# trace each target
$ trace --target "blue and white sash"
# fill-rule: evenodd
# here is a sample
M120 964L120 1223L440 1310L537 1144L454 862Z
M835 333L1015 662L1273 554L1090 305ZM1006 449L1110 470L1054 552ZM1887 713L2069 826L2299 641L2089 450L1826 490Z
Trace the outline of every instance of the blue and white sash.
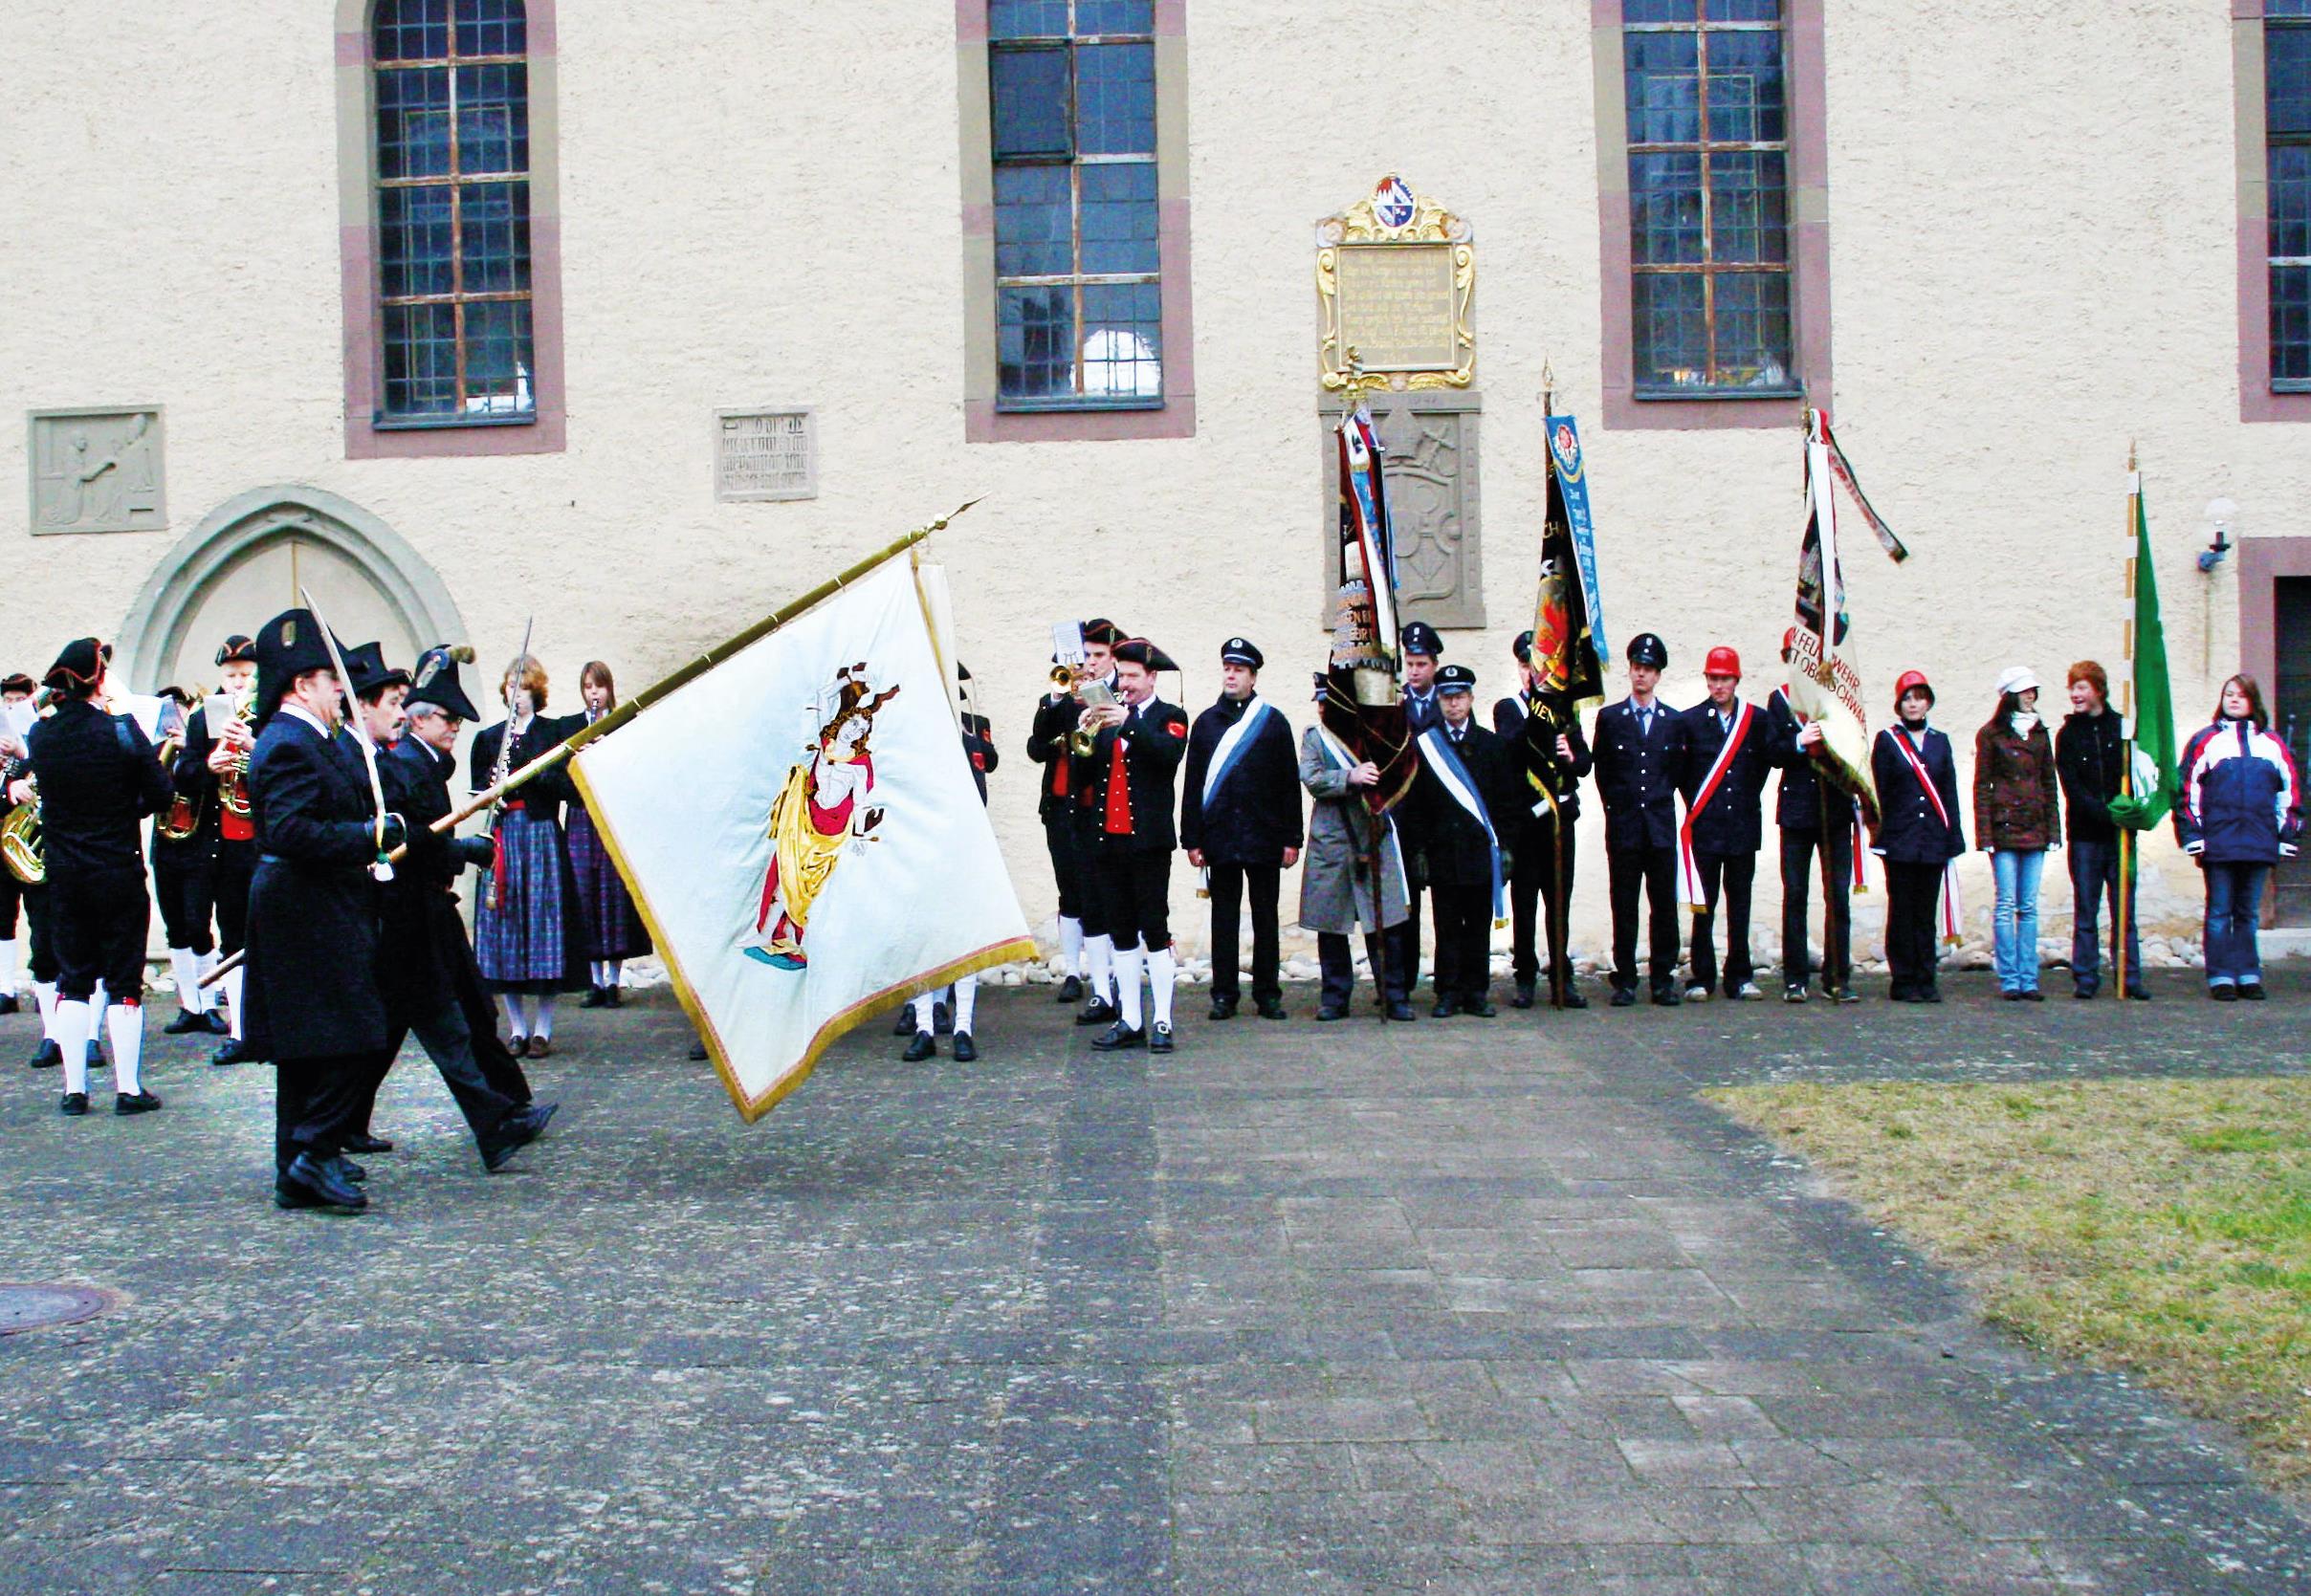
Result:
M1474 781L1458 755L1457 750L1441 728L1431 728L1419 738L1429 767L1453 799L1483 825L1488 840L1492 913L1496 925L1506 918L1503 878L1500 865L1500 847L1496 830Z
M1395 886L1400 903L1410 906L1409 881L1404 871L1401 846L1393 812L1377 817L1385 831L1385 840L1377 849L1376 865L1392 868ZM1351 771L1360 762L1319 720L1314 727L1327 761L1334 770ZM1385 920L1385 902L1382 894L1376 889L1374 907L1376 919ZM1361 806L1362 800L1352 787L1343 798ZM1390 847L1386 842L1396 842L1398 846Z
M1220 739L1206 771L1202 787L1201 802L1207 810L1225 777L1230 775L1273 710L1255 694L1248 701L1243 713Z

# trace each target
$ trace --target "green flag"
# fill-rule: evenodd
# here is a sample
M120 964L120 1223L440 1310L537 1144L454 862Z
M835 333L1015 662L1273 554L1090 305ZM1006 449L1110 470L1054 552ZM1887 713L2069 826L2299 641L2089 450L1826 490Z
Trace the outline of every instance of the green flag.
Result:
M2146 830L2166 816L2175 800L2178 774L2172 701L2153 560L2138 474L2130 495L2135 551L2131 563L2131 712L2129 728L2132 747L2131 794L2112 800L2109 810L2115 821L2135 830Z

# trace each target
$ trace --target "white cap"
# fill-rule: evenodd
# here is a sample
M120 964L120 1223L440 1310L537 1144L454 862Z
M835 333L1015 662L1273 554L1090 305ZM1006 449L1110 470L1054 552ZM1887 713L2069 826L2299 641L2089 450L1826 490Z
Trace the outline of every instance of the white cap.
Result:
M2022 692L2038 690L2039 684L2034 673L2027 667L2016 666L2006 668L1997 679L1997 690L2001 695L2017 694Z

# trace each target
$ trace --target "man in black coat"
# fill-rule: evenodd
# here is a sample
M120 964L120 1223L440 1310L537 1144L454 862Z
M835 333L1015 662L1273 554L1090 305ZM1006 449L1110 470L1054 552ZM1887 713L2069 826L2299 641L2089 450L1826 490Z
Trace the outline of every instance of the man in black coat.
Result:
M1675 976L1679 944L1676 900L1678 823L1676 780L1681 765L1684 731L1676 711L1656 699L1655 689L1668 660L1664 643L1649 631L1633 639L1628 649L1631 695L1599 711L1594 734L1596 782L1606 818L1606 843L1614 935L1613 1007L1635 1003L1637 926L1640 890L1645 900L1649 925L1649 972L1652 1001L1673 1007L1680 1001Z
M1441 635L1428 623L1417 621L1406 623L1400 633L1403 671L1402 703L1408 734L1415 738L1441 719L1436 683L1442 650ZM1409 903L1405 920L1390 929L1386 955L1392 970L1401 970L1406 992L1418 984L1421 944L1422 886L1417 877L1408 876Z
M236 713L218 716L212 707L242 702L253 695L256 672L253 640L237 634L228 637L215 657L221 678L216 697L193 711L171 775L178 795L215 814L217 839L210 869L217 956L229 958L245 948L251 885L257 862L254 823L248 798L247 764L254 743L253 728ZM232 1036L217 1049L212 1063L226 1066L251 1059L244 1040L246 968L227 973L213 990L225 1002Z
M1082 876L1076 831L1076 804L1070 785L1069 739L1086 709L1073 685L1055 685L1037 702L1026 749L1029 759L1046 768L1039 782L1038 811L1058 893L1057 919L1064 976L1056 992L1056 1001L1072 1004L1082 998L1087 969ZM1083 680L1104 679L1110 672L1111 623L1094 620L1080 626L1084 646Z
M296 608L272 619L257 633L257 736L249 775L259 857L251 890L244 1038L251 1055L276 1063L276 1204L360 1210L367 1203L341 1148L363 1080L363 1066L388 1039L387 1018L376 977L378 921L373 864L404 839L400 820L378 814L364 773L348 761L336 740L342 709L340 682L319 624L309 610Z
M1770 720L1757 707L1739 698L1741 667L1737 651L1724 645L1710 649L1704 664L1707 698L1684 713L1678 784L1688 812L1680 836L1681 892L1693 913L1687 1001L1707 1001L1719 976L1714 932L1722 892L1727 946L1723 991L1730 1000L1758 1000L1750 945L1750 907L1757 851L1762 847L1762 791L1778 758Z
M1072 733L1089 726L1089 712L1083 693L1092 683L1111 697L1118 690L1111 648L1127 640L1117 623L1096 617L1081 624L1087 659L1076 697L1071 699L1075 715L1058 744L1058 756L1067 761L1068 819L1081 923L1088 1001L1075 1018L1076 1025L1111 1025L1119 1016L1113 1001L1116 940L1106 897L1106 877L1096 866L1102 850L1103 818L1087 777L1088 765L1072 754Z
M1489 1000L1489 931L1505 910L1504 879L1515 861L1502 840L1501 823L1520 803L1520 770L1507 742L1473 719L1474 671L1458 665L1442 667L1436 674L1439 720L1420 736L1420 770L1406 799L1416 878L1426 881L1435 917L1434 1017L1444 1018L1459 1014L1490 1018L1496 1012Z
M414 1032L468 1122L487 1169L495 1172L540 1130L555 1105L533 1104L526 1080L500 1041L454 896L456 877L468 865L486 866L494 857L495 841L486 834L464 839L429 828L452 810L449 790L457 732L472 711L447 649L434 649L419 661L426 684L412 688L409 673L387 667L376 644L349 650L346 663L366 726L382 746L379 768L388 809L402 817L407 831L407 850L382 890L378 978L389 1026L387 1040L371 1061L357 1114L359 1136L346 1139L348 1150L384 1152L391 1146L368 1132L377 1089L406 1038ZM495 1075L483 1067L483 1051L499 1055Z
M1248 640L1235 636L1222 647L1222 695L1192 725L1184 764L1178 833L1192 865L1207 870L1211 908L1212 1019L1232 1018L1240 1004L1239 935L1241 904L1248 887L1253 938L1252 995L1259 1016L1272 1020L1288 1017L1281 1002L1279 905L1281 870L1296 864L1304 839L1295 741L1285 715L1257 695L1257 677L1265 657Z
M1797 720L1785 687L1777 687L1767 703L1776 761L1782 767L1775 810L1782 890L1783 995L1786 1002L1807 1002L1812 971L1808 923L1809 899L1817 856L1826 909L1821 983L1824 995L1843 1004L1860 1001L1851 982L1850 892L1860 808L1853 796L1823 782L1811 754L1822 735L1817 726ZM1782 659L1790 661L1795 628L1785 632ZM1829 825L1824 829L1822 812L1825 791L1829 796Z
M1595 762L1576 718L1569 716L1561 728L1545 716L1534 717L1528 705L1535 675L1530 661L1532 631L1521 632L1512 645L1523 692L1497 700L1492 712L1493 730L1508 743L1525 782L1503 840L1515 863L1508 886L1511 914L1512 1007L1530 1008L1535 1001L1537 978L1536 911L1545 901L1552 1007L1580 1009L1588 1005L1574 986L1567 944L1571 897L1574 876L1579 783L1590 776Z
M1091 1044L1100 1052L1145 1045L1154 1053L1173 1051L1172 1004L1177 973L1168 920L1170 862L1177 844L1173 783L1186 750L1188 727L1184 711L1156 696L1156 672L1178 669L1169 657L1145 639L1129 639L1114 646L1119 703L1085 711L1083 727L1095 732L1090 754L1076 761L1076 783L1098 825L1089 864L1109 931L1113 938L1118 1017ZM1155 1004L1152 1023L1143 1023L1139 983L1144 966Z
M140 1083L143 963L151 913L140 833L142 820L164 809L170 796L168 777L152 744L133 720L105 711L110 648L92 637L69 643L44 680L58 699L53 715L33 726L27 739L32 778L39 791L51 928L59 973L55 1030L67 1077L60 1110L75 1116L87 1112L87 1050L97 1013L92 1001L99 982L110 995L109 1031L116 1080L115 1114L131 1115L158 1109L162 1103Z

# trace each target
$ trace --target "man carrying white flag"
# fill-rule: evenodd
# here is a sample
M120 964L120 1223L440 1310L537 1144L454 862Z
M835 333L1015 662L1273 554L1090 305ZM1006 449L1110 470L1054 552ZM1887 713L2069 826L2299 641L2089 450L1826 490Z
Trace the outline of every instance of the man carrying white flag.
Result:
M677 991L742 1115L756 1120L804 1080L827 1044L896 998L985 968L1036 956L960 743L947 671L928 616L944 595L909 562L891 558L667 696L620 731L582 748L571 763L589 808L660 950Z

